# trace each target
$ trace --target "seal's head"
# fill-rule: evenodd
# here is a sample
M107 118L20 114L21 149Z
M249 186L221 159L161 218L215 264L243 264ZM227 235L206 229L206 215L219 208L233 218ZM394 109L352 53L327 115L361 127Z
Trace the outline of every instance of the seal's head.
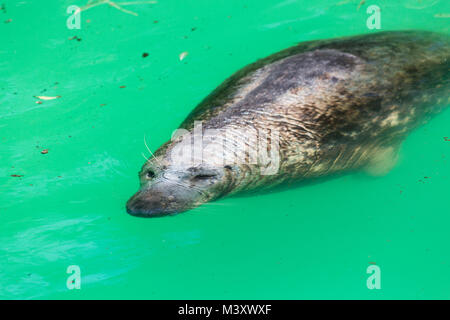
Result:
M196 161L190 150L191 143L183 143L183 138L167 143L157 150L154 157L145 163L139 174L140 184L140 190L128 200L126 207L129 214L142 217L156 217L179 213L196 207L206 202L219 198L228 193L232 186L234 171L234 165L224 165L221 157L217 157L218 153L210 150L213 154L207 154L205 148L201 149L200 161Z
M204 203L217 198L223 195L227 185L231 171L231 167L210 167L202 165L192 167L180 170L180 168L165 165L161 166L154 162L145 164L139 175L141 186L139 191L127 202L127 211L130 215L145 217L155 217L178 213L194 208Z

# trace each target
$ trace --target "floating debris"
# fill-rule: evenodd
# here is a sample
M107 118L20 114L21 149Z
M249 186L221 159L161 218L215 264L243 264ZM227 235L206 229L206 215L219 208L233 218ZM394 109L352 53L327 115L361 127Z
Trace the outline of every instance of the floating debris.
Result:
M23 175L16 174L12 174L11 177L23 177Z
M57 99L62 97L60 96L33 96L36 98L43 100L52 100Z
M77 36L72 36L74 37L69 37L68 40L74 40L81 41L82 39Z
M434 17L437 18L450 18L450 14L442 13L438 14L435 14Z
M48 149L45 149L41 151L41 154L48 154Z
M122 85L118 87L122 89L125 88L127 87L125 85Z
M144 4L154 4L158 2L156 1L136 1L120 2L116 2L109 0L89 0L87 4L80 8L80 12L85 11L93 7L100 5L107 4L125 13L130 14L136 16L138 16L138 14L132 11L124 9L123 6L131 5Z
M179 60L182 61L188 54L188 52L182 52L179 56Z
M351 2L351 0L344 0L339 2L335 5L337 6L340 6Z
M144 57L145 59L148 55L149 57L149 54L145 52L142 54L143 59Z
M365 0L361 0L359 4L358 5L357 9L358 11L361 7L362 6L364 5L366 1Z

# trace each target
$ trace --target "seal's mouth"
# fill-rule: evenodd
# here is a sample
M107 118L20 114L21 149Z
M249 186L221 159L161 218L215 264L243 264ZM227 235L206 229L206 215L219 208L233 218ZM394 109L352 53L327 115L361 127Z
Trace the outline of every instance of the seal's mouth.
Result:
M171 212L173 213L167 212L161 212L149 210L137 210L133 208L127 206L127 213L131 215L136 217L151 218L163 217L168 216L175 215L180 212Z
M130 203L131 199L127 202L126 209L127 213L133 216L138 217L150 218L157 217L162 217L179 213L178 211L172 211L161 209L151 209L145 206L137 204L132 202Z
M201 194L192 189L184 188L171 184L158 184L146 189L142 189L132 196L128 201L126 205L126 209L128 214L138 217L159 217L177 214L194 208L201 204Z
M130 199L126 205L126 209L128 214L138 217L161 217L175 214L180 212L180 211L170 207L172 203L166 200L166 201L159 195L156 192L155 194L149 191L140 191L133 195Z

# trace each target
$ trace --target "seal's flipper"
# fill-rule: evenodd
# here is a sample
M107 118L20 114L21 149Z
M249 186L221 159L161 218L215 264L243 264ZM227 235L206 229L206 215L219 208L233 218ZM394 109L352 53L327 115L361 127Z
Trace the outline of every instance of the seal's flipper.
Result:
M367 165L365 166L364 171L371 175L376 176L381 176L385 175L395 166L397 162L399 157L399 153L400 145L392 145L392 146L377 148L372 154Z

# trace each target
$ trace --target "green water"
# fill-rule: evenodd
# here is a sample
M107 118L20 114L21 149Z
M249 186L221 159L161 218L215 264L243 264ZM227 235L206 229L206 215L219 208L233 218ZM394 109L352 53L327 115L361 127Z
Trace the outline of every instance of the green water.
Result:
M81 12L81 30L68 30L66 8L72 4L83 6L88 0L18 1L3 0L5 8L0 13L0 298L89 299L97 298L194 299L245 298L249 299L374 298L450 298L450 212L449 208L450 144L444 137L450 137L450 108L410 135L403 145L398 165L383 178L357 173L296 189L257 196L225 199L174 217L147 219L131 217L124 210L125 201L138 189L137 173L143 163L144 133L152 150L166 141L192 108L230 74L250 62L305 40L374 32L366 27L367 7L376 3L381 9L381 30L416 29L449 32L450 1L367 1L359 6L360 1L160 0L155 4L140 4L123 7L139 14L131 15L105 4ZM81 290L69 290L66 286L68 265L78 265L81 270ZM368 290L366 269L373 263L381 269L381 289ZM34 96L62 96L38 105ZM183 52L189 53L181 62L178 56Z

